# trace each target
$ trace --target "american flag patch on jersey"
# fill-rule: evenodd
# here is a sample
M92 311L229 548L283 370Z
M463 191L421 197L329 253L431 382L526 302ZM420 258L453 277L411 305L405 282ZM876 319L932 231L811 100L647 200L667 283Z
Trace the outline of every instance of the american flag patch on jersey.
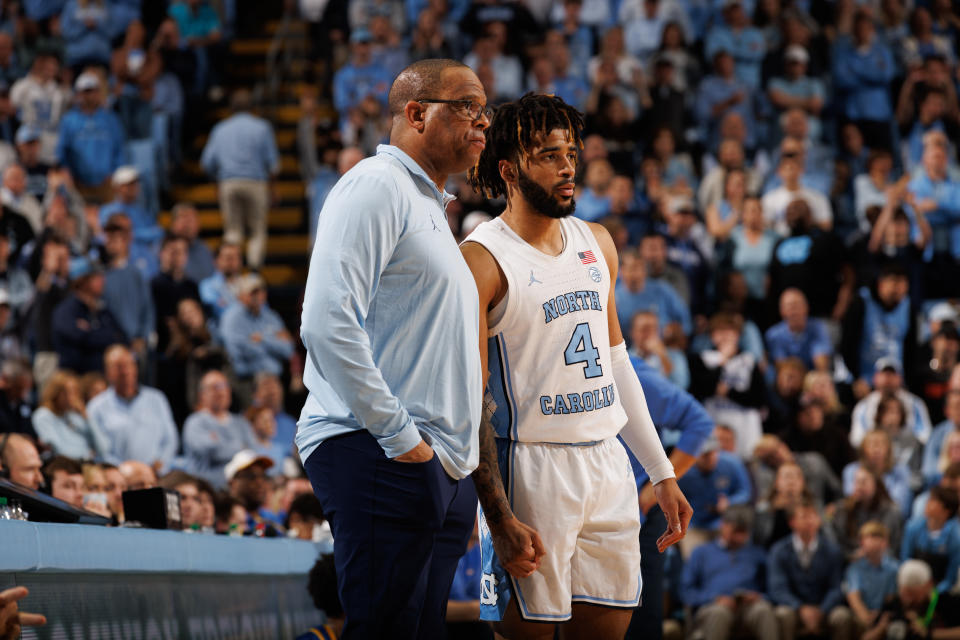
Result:
M589 264L597 262L592 250L582 252L578 252L578 256L582 264Z

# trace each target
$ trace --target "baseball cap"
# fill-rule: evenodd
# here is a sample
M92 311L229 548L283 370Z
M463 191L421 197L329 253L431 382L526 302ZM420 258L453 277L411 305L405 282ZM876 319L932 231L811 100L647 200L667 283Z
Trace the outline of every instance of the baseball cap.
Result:
M135 167L128 165L117 167L112 176L112 182L113 186L120 186L129 184L138 180L139 178L139 172Z
M85 256L81 256L70 260L69 267L69 278L71 282L87 276L103 272L102 266L98 263Z
M354 30L351 34L350 41L356 43L368 43L373 41L373 35L366 27L361 27Z
M892 370L899 375L903 374L902 364L900 362L897 358L890 356L879 358L875 363L874 372L877 373L887 370Z
M809 62L809 55L806 49L799 45L790 45L785 52L785 59L788 61L797 61L805 64Z
M75 83L75 90L79 92L100 88L100 78L96 73L88 71L80 74Z
M27 125L21 125L15 134L15 139L16 144L24 144L40 140L40 131L34 127Z
M248 294L256 290L265 288L265 282L261 276L255 273L251 273L240 278L236 286L237 293L243 295Z
M225 465L224 470L225 477L228 481L232 480L237 473L247 469L255 465L262 465L263 469L269 469L274 465L273 461L268 457L261 455L250 449L244 449L235 454L231 460Z
M684 196L677 196L670 198L668 205L669 209L672 213L684 212L696 215L693 201L691 198Z
M949 302L940 302L932 307L928 313L928 320L931 322L939 322L950 321L957 322L960 318L955 308Z

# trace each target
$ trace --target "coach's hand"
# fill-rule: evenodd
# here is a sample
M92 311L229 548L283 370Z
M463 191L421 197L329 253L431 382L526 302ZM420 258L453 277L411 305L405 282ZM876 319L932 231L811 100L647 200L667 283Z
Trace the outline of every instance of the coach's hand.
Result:
M525 578L533 574L540 566L542 557L546 554L543 544L537 532L532 528L521 522L514 516L510 516L490 529L495 551L500 563L509 574L516 578Z
M657 501L667 520L667 529L660 537L657 542L658 551L662 553L667 548L682 539L685 535L693 513L692 508L679 488L675 478L668 478L653 486Z
M14 640L20 637L22 626L40 626L46 624L46 619L43 615L21 612L18 609L17 601L23 598L29 593L23 586L0 591L0 640Z
M425 441L421 440L419 444L409 451L394 458L395 461L407 463L420 463L429 461L435 454L433 450Z

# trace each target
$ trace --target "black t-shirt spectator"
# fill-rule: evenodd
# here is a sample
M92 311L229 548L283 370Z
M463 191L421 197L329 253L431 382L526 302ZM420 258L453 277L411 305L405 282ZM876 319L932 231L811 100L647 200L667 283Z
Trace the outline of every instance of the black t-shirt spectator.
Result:
M172 278L168 273L161 272L151 280L151 287L155 308L158 338L157 351L163 353L168 346L170 333L168 319L176 317L179 302L184 299L191 298L200 301L198 286L195 282L187 278L177 281Z
M831 234L816 229L806 233L781 239L775 246L769 268L770 286L767 299L774 307L769 310L770 317L777 317L776 306L784 289L792 287L800 289L808 299L811 317L829 317L836 302L839 289L844 251L842 242Z
M35 235L29 222L21 215L5 206L0 207L0 208L0 234L7 236L10 242L10 262L15 263L25 245L34 239Z
M960 596L945 592L938 594L934 611L927 630L948 629L960 628ZM930 637L929 633L922 635L914 633L909 622L906 612L899 598L895 598L881 608L881 614L886 613L890 615L892 623L902 622L905 630L904 640L926 640ZM918 615L922 621L929 604L923 606L923 612Z

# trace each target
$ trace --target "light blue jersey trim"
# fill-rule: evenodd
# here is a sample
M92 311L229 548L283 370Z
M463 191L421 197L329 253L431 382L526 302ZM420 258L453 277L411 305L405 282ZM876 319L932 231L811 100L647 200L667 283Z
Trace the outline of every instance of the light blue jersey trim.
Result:
M511 427L513 434L513 439L518 441L518 421L516 413L517 404L515 398L513 390L511 370L506 346L502 332L497 337L499 347L502 358L502 364L505 377L505 384L511 410Z
M642 588L642 576L638 576L638 586L636 594L632 599L626 600L619 600L595 597L586 595L573 595L570 599L574 602L582 602L607 606L621 608L633 608L639 606Z

